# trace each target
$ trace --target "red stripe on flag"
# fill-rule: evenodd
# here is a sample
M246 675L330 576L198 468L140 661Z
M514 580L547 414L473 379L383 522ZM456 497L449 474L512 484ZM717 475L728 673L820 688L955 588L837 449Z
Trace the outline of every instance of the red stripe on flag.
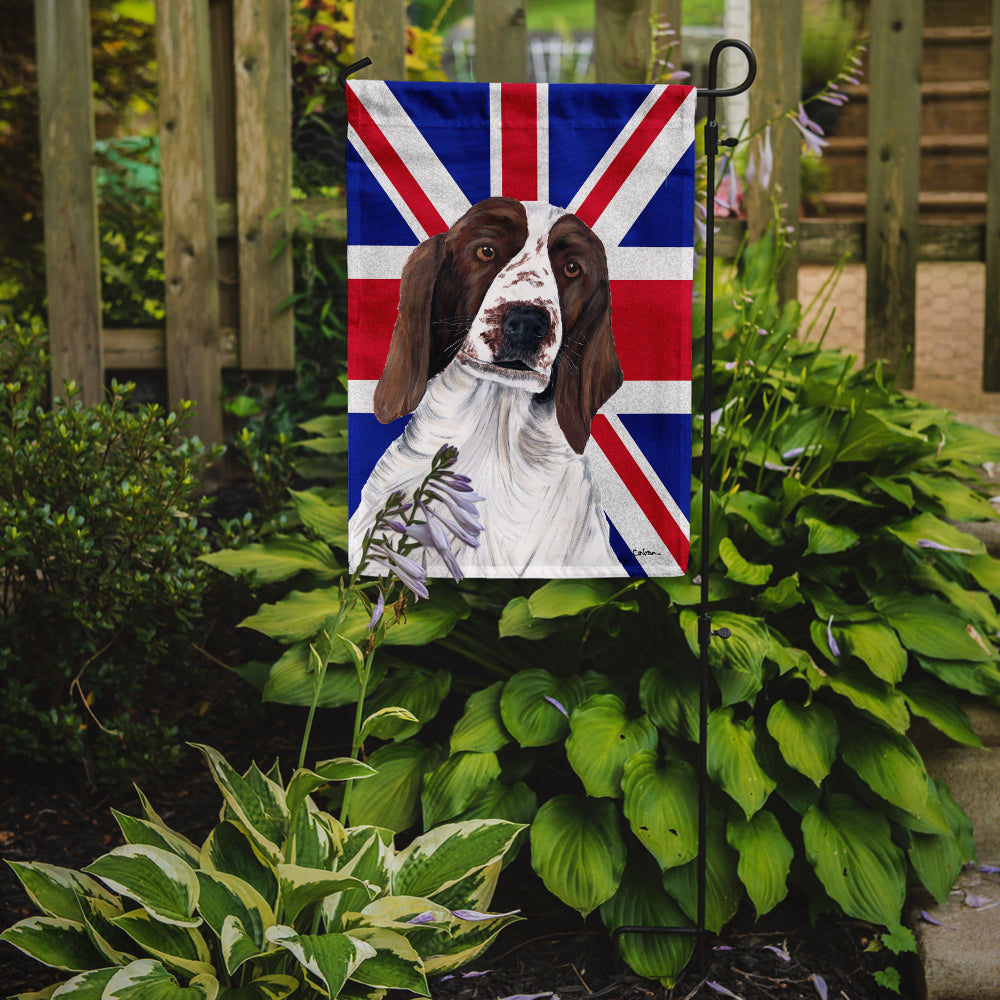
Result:
M591 435L613 467L651 525L677 563L682 567L686 566L689 549L689 540L674 519L664 503L614 430L608 419L599 413L591 423Z
M347 100L350 120L362 141L400 196L429 236L447 231L448 226L387 138L353 91L348 87Z
M611 280L612 324L617 352L626 380L678 381L691 379L691 343L692 327L691 281Z
M579 208L575 214L589 226L593 226L662 130L682 103L688 91L667 87L644 118L640 121Z
M501 117L501 183L503 196L523 200L537 200L537 116L536 87L532 84L503 84L500 89Z
M400 289L400 279L349 279L348 284L348 375L349 379L376 380L381 377L398 312Z

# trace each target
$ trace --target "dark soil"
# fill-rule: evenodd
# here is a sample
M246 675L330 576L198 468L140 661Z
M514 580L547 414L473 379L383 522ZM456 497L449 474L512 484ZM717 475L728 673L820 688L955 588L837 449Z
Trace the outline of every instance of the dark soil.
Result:
M906 964L883 951L866 950L873 940L872 929L858 922L826 917L811 927L804 904L788 901L756 925L749 914L740 914L721 936L705 941L706 967L699 971L696 959L672 990L634 975L616 956L595 915L585 923L546 892L522 856L503 874L493 908L500 910L520 909L526 920L502 932L492 948L470 967L448 978L431 977L434 1000L495 1000L512 996L638 1000L682 1000L735 996L748 1000L828 997L832 1000L888 1000L892 995L875 984L873 973L893 964L903 973L902 997L916 996ZM103 795L54 775L29 781L12 774L0 779L0 859L36 860L78 869L123 841L110 807L138 816L139 810L134 794ZM168 824L196 840L206 835L216 819L221 800L198 754L191 750L191 768L149 794L155 808ZM41 988L63 978L5 944L0 944L0 995ZM0 928L32 914L32 907L9 868L0 865ZM217 741L235 763L247 760L243 742ZM291 748L291 732L286 719L271 720L279 735L273 741Z

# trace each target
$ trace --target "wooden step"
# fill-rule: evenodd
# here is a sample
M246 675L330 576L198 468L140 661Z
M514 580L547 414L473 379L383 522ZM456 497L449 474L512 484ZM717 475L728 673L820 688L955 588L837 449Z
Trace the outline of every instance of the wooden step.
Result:
M923 53L921 63L921 78L926 83L962 80L988 80L990 73L990 50L992 31L989 25L975 25L970 27L952 26L942 26L926 28L923 34Z
M921 219L960 221L981 223L985 217L986 193L974 192L920 192L918 202ZM825 216L832 218L855 219L863 220L866 215L867 195L862 191L849 192L830 192L817 196L815 200Z

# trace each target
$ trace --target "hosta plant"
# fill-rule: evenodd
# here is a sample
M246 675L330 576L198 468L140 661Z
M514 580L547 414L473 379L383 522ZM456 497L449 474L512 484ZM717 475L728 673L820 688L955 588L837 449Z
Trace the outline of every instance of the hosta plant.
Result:
M286 997L381 998L392 988L428 997L427 975L453 969L476 957L517 914L488 912L501 864L522 827L500 820L446 824L397 850L390 830L371 826L346 827L316 805L311 795L329 782L369 779L374 769L352 758L339 758L297 770L286 784L275 767L266 773L254 765L241 775L216 750L201 746L224 802L220 820L200 846L167 826L141 794L142 819L115 813L126 841L79 872L42 863L12 862L11 866L40 912L6 929L0 938L64 974L64 982L38 996L85 1000L275 1000Z

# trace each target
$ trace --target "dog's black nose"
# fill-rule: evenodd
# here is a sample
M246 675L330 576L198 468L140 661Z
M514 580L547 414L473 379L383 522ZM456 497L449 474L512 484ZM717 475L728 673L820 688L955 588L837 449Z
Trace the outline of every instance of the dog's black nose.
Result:
M512 306L503 317L502 326L505 345L508 351L519 351L534 352L548 331L549 325L549 317L545 310L533 305Z

